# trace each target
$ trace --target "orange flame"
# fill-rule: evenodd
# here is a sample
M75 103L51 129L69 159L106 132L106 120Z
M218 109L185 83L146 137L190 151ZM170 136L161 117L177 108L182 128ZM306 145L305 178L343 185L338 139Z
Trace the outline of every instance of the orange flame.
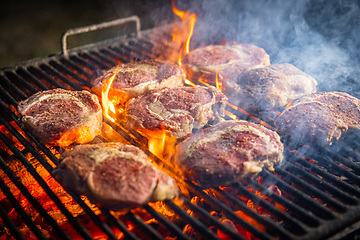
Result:
M109 115L109 110L113 113L115 113L115 107L113 103L109 100L109 92L116 75L117 75L119 64L118 64L114 73L110 78L105 80L106 84L102 87L101 97L102 99L103 115L107 118L113 122L115 122L115 119Z
M288 101L290 102L284 107L286 108L290 107L293 103L293 100Z
M219 88L217 89L222 90L222 83L219 81L218 76L218 71L216 70L215 80L216 88Z
M175 154L175 150L176 138L171 136L167 134L166 130L161 130L159 133L155 134L148 138L148 147L149 151L153 153L156 156L160 158L170 159Z
M189 53L190 49L190 41L193 34L194 27L196 22L196 18L197 18L196 14L192 13L191 14L187 11L182 11L178 9L175 5L174 1L173 0L171 1L172 7L172 11L173 9L174 14L181 18L182 22L182 26L180 31L179 32L181 33L177 33L173 34L173 41L182 41L182 38L179 39L179 35L184 32L188 33L185 41L182 47L181 48L180 53L178 59L178 63L180 67L182 64L182 60L183 54L185 55Z

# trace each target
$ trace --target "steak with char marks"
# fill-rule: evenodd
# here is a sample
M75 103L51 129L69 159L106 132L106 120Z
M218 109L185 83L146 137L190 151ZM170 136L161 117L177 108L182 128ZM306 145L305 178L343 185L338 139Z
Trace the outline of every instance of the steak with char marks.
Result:
M147 156L144 152L135 146L118 143L104 143L100 144L89 144L79 145L63 153L61 157L59 166L53 172L55 178L65 187L76 192L81 195L86 195L94 203L107 209L118 210L126 208L133 208L145 204L150 201L157 201L171 199L178 195L179 191L174 180L163 172L152 165Z
M176 88L167 88L151 90L140 96L129 101L126 108L127 118L126 124L129 128L133 128L141 131L151 136L155 134L159 131L166 130L173 136L179 138L183 137L192 132L192 130L201 128L210 121L218 120L224 115L224 111L227 98L217 89L213 87L180 87Z
M286 64L275 64L260 68L253 69L245 71L238 75L234 75L224 80L223 87L224 94L228 97L230 102L247 111L256 110L264 110L268 108L276 108L284 106L292 100L299 98L304 95L311 94L316 92L317 81L312 77L301 71L301 70L290 64L284 63Z
M52 144L60 146L67 146L73 143L84 143L92 141L101 131L102 125L102 109L97 96L87 91L75 91L60 89L54 89L36 93L18 104L18 109L21 119L23 125L44 143L48 144Z
M138 96L149 90L158 88L183 86L185 79L185 74L180 66L169 62L150 59L151 60L144 60L122 64L117 67L114 67L108 70L101 76L95 79L92 83L92 90L100 97L102 89L107 83L107 80L115 73L115 77L109 92L109 99L117 104L124 104L131 98Z
M247 175L260 172L263 168L272 169L274 164L281 162L283 155L283 146L277 133L268 129L261 125L241 120L233 120L221 122L208 128L203 129L199 132L179 144L176 149L175 165L179 168L183 175L187 180L194 181L200 185L205 186L215 186L227 184L234 182Z
M322 92L303 97L295 102L278 116L275 122L278 133L282 136L287 143L292 145L300 143L314 143L322 145L328 145L341 137L344 133L350 129L360 129L360 100L346 93L333 91L335 92Z
M220 80L249 69L266 66L270 64L270 60L269 56L265 51L265 50L252 44L244 43L236 43L238 44L218 45L211 45L193 50L184 56L182 63L185 69L186 74L188 75L190 79L196 80L200 78L204 78L210 80L214 79L215 75L218 74Z

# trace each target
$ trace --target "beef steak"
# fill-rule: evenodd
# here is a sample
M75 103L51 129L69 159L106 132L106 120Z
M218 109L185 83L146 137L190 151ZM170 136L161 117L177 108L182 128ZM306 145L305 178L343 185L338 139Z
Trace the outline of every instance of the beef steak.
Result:
M107 71L101 76L95 79L92 83L92 90L99 96L101 96L102 88L107 84L107 80L113 75L116 74L109 93L109 98L117 104L123 104L129 99L138 96L151 89L167 87L174 87L183 86L185 79L185 74L180 66L169 62L150 59L151 60L144 60L122 64L117 67L113 67Z
M157 201L171 199L178 195L179 191L174 180L163 172L153 166L144 152L135 146L118 143L103 143L99 144L89 144L79 145L63 153L59 165L53 172L54 176L63 186L80 194L88 196L91 201L102 207L114 210L118 210L126 208L133 208L145 204L150 201Z
M161 130L167 130L173 136L179 138L183 137L192 132L192 130L201 128L210 121L218 120L224 115L224 111L227 98L217 89L213 87L178 87L176 88L167 88L151 90L140 96L129 101L126 108L127 116L127 120L126 124L129 128L133 128L141 131L147 134L152 135Z
M98 98L93 94L87 91L75 91L60 89L54 89L36 93L25 100L20 102L18 106L18 110L21 118L22 124L44 143L62 146L67 146L73 143L83 143L90 142L97 135L101 132L102 124L102 110Z
M260 172L264 166L270 170L275 163L279 163L283 157L283 146L277 133L268 129L261 125L241 120L233 120L221 122L208 128L203 129L199 132L179 144L176 149L175 164L183 174L187 180L194 181L203 186L215 186L227 184L236 181L249 174Z
M265 51L265 50L252 44L244 43L236 43L238 44L220 45L211 45L193 50L188 54L184 56L182 63L185 69L186 74L188 75L190 79L199 79L197 78L213 79L217 72L219 76L219 80L221 80L236 73L253 68L262 67L270 64L270 60L269 56Z
M312 77L301 71L301 70L290 64L284 63L286 64L275 64L245 71L238 75L234 75L224 80L223 87L223 93L230 99L228 100L246 111L255 109L260 110L264 110L267 108L276 108L287 105L291 100L296 99L304 95L314 93L316 92L317 81Z
M294 145L300 143L314 143L322 145L331 145L333 141L338 139L349 129L360 129L360 100L344 92L333 92L322 92L306 96L296 101L288 108L281 113L276 119L275 124L278 132L288 144Z

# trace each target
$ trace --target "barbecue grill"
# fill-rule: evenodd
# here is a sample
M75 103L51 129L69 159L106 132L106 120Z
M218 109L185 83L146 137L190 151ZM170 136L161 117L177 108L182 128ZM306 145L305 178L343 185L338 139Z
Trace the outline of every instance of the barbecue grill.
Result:
M51 176L51 172L58 163L59 154L65 149L57 147L49 147L42 144L30 133L20 128L20 124L16 110L18 102L39 91L55 88L78 90L89 88L91 80L104 70L112 67L118 63L150 58L157 58L171 38L171 24L142 31L137 17L68 31L63 36L62 53L32 60L1 69L0 74L1 108L0 121L0 140L1 147L0 158L1 178L0 182L1 196L0 203L1 230L0 235L3 240L11 236L17 239L44 239L48 238L67 239L83 238L88 239L277 239L328 239L355 238L360 235L360 148L357 132L350 134L339 143L327 148L305 145L286 149L283 164L276 166L274 172L264 170L255 176L247 177L232 185L204 189L191 182L181 182L185 189L179 198L162 202L147 204L139 208L124 212L116 212L94 206L84 197L63 189ZM137 25L135 33L68 50L65 43L70 35L131 21ZM139 147L144 150L155 163L163 165L162 160L147 150L147 139L139 133L126 128L122 125L104 119L107 127L112 129L121 140ZM228 113L249 121L257 121L229 105L226 109ZM109 139L100 135L95 141L103 142Z

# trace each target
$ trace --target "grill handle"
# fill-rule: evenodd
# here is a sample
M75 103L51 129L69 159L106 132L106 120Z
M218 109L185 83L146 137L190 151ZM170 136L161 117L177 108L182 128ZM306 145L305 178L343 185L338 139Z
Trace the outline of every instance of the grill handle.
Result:
M130 16L132 17L118 19L107 22L105 22L88 26L71 29L70 29L63 33L62 38L61 44L62 54L66 57L68 57L67 41L67 37L73 35L84 33L97 30L111 27L124 24L130 22L135 22L136 26L136 33L138 38L141 37L141 29L140 18L137 16Z

